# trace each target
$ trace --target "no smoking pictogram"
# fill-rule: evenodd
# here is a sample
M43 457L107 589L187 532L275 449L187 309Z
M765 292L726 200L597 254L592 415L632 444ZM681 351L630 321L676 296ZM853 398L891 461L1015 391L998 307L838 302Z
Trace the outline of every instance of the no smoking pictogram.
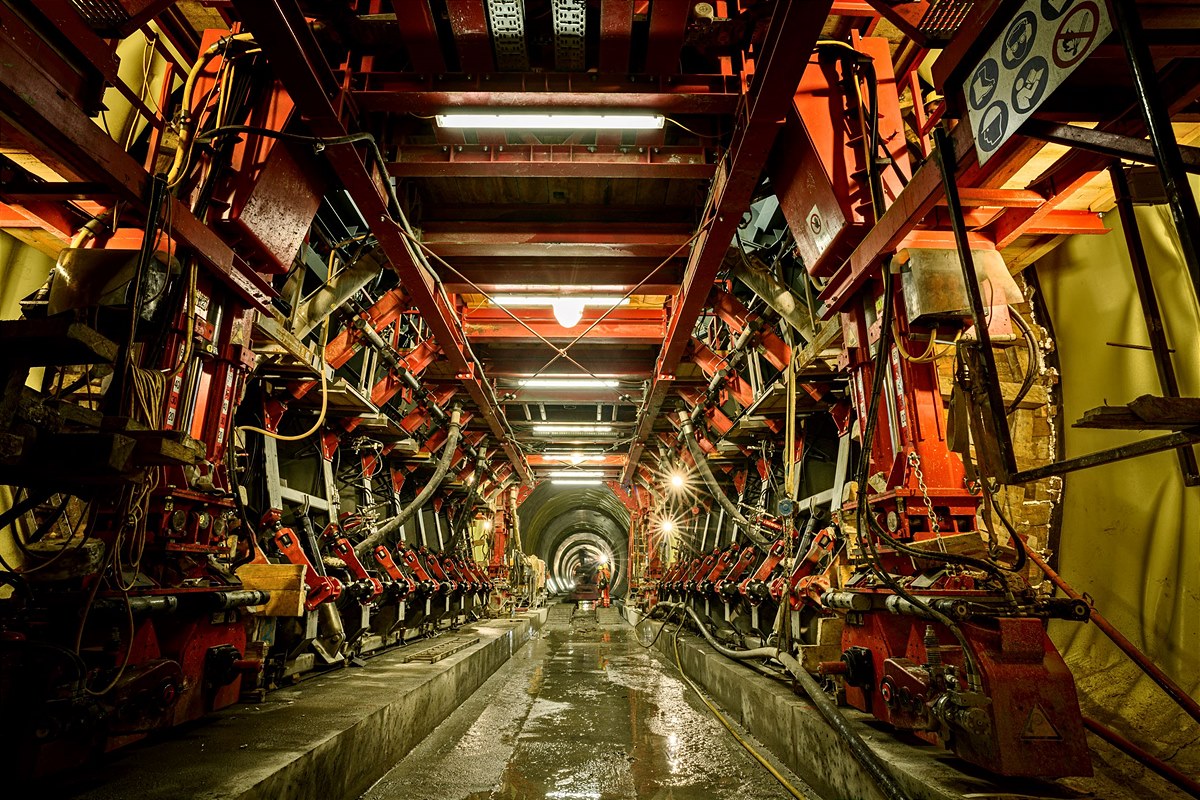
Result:
M1062 20L1055 35L1052 50L1052 56L1056 66L1062 69L1070 69L1088 54L1093 43L1097 37L1100 21L1100 9L1093 0L1085 0L1072 8Z

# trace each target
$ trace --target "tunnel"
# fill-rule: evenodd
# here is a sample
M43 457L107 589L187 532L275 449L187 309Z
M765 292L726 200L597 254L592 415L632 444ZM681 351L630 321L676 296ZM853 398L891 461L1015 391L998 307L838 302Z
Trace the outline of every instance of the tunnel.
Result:
M558 587L565 589L573 581L574 569L586 554L611 566L613 593L618 594L627 589L629 556L628 550L630 513L608 487L589 489L574 487L559 487L547 482L535 489L519 508L522 541L526 552L540 557L547 565L547 576Z
M0 0L0 784L6 796L82 800L958 800L963 797L1200 799L1200 0Z

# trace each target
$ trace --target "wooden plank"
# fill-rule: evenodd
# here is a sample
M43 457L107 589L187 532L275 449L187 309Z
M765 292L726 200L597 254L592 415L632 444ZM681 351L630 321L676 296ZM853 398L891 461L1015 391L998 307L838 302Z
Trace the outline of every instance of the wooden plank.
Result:
M1143 395L1129 404L1130 410L1144 421L1158 425L1170 425L1181 430L1200 425L1200 397L1162 397L1150 395Z
M284 617L294 617L303 616L305 612L304 605L307 590L303 581L306 565L280 564L262 564L252 563L243 565L237 569L235 573L246 590L264 590L270 592L270 599L264 606L251 607L247 610L259 616Z

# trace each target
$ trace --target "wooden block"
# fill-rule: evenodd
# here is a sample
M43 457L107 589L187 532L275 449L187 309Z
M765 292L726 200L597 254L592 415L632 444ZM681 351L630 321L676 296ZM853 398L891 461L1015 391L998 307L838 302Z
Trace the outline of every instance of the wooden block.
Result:
M258 564L253 563L243 565L236 570L236 574L246 590L265 590L271 593L270 600L263 606L249 607L247 611L261 616L294 617L303 616L307 589L304 580L306 565L280 564Z
M1144 421L1160 426L1169 425L1180 429L1184 429L1200 425L1200 398L1192 397L1161 397L1149 395L1143 395L1129 404L1130 410Z

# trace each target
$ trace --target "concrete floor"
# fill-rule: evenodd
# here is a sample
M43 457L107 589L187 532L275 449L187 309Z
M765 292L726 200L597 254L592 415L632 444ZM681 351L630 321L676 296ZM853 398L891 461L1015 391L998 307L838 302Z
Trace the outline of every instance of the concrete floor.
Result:
M624 798L767 800L791 796L737 743L677 675L674 666L638 644L631 627L612 609L576 613L571 605L554 606L540 635L518 652L440 726L366 793L362 800L525 800L532 797L559 800L614 800ZM750 740L804 795L817 800L817 795L757 743Z

